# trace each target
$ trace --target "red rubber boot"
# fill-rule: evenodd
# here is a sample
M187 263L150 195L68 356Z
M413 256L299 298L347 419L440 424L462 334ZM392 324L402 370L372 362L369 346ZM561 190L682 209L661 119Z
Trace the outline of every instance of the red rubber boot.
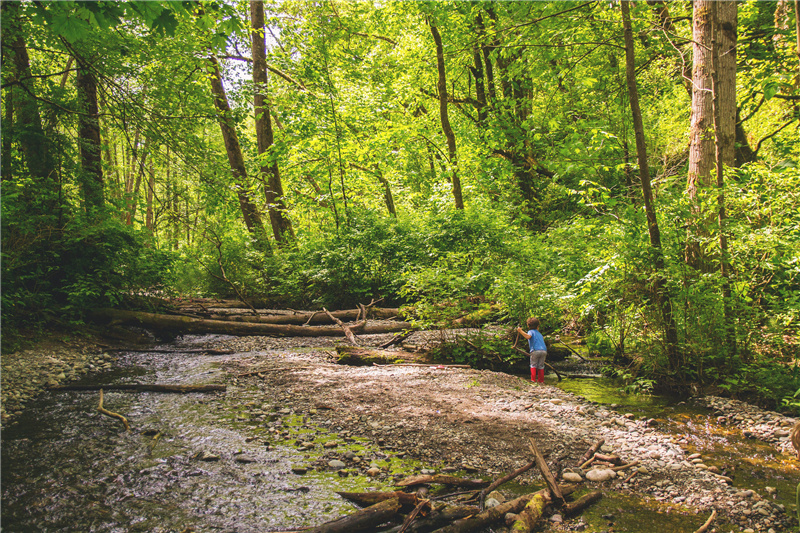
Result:
M540 383L544 383L544 369L538 369L538 382Z
M537 380L537 369L532 367L531 368L531 380L532 382L536 382Z

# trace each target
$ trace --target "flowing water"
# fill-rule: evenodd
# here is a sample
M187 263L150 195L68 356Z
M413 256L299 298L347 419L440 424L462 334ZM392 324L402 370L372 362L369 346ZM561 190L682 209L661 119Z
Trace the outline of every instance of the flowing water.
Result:
M30 404L17 424L2 431L2 530L9 532L101 531L106 532L256 532L276 531L308 527L352 512L352 506L337 496L334 491L391 490L360 477L341 478L334 473L313 471L301 477L292 473L292 465L308 460L295 447L274 442L267 445L266 426L291 424L290 406L262 404L257 390L230 386L228 394L180 394L105 392L104 407L136 421L131 432L125 432L118 420L97 413L98 392L49 392ZM665 398L620 394L618 383L600 378L591 380L566 380L558 386L596 402L619 405L621 411L658 419L688 450L701 452L711 462L735 471L736 485L763 493L766 486L777 487L777 498L791 509L798 468L765 444L743 439L729 428L717 426L711 414ZM224 382L220 356L123 353L117 370L87 376L82 384L151 383L200 384ZM705 517L689 520L681 513L649 508L624 496L611 495L585 513L586 531L687 532L695 530ZM192 348L213 339L203 335L170 345L169 349ZM258 405L264 414L257 424L245 415L244 406ZM233 354L225 358L248 357L253 354Z

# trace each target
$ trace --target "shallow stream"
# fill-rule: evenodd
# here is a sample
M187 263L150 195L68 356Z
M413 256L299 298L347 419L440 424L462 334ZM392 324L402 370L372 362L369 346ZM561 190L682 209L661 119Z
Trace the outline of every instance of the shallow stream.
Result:
M336 495L335 491L392 490L361 475L343 478L333 472L311 471L301 477L292 472L293 465L309 461L309 455L288 443L270 440L269 426L290 430L293 423L291 405L265 405L255 389L230 385L226 394L181 394L105 392L104 408L123 414L132 422L132 431L126 433L118 420L97 413L98 392L49 392L28 406L18 423L2 432L2 530L8 532L103 531L192 532L268 532L309 527L351 512L353 507ZM558 386L595 402L620 405L620 411L658 419L686 448L703 454L712 463L736 472L735 485L764 494L768 485L777 489L776 499L793 510L798 468L762 442L744 439L728 428L715 425L712 414L662 398L621 394L613 381L601 379L564 381ZM88 375L81 384L140 383L201 384L227 382L220 366L223 358L251 357L253 353L218 356L130 352L121 354L116 370ZM689 532L700 526L705 517L688 520L681 512L643 507L642 503L613 495L585 513L586 531ZM167 346L171 349L190 349L214 339L204 335ZM327 438L323 431L305 438L322 442ZM261 414L255 424L251 416L254 409ZM354 451L362 444L350 442Z

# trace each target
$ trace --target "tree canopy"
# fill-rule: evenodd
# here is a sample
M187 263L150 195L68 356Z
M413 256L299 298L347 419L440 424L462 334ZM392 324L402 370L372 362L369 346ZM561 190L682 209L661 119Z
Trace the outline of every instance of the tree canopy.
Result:
M788 406L800 404L797 333L800 316L800 129L800 53L795 2L626 2L631 38L626 44L621 2L306 1L2 2L2 298L4 330L78 320L93 306L130 305L138 296L236 294L294 307L344 306L374 299L409 305L418 321L442 322L481 306L500 310L498 319L515 322L539 315L547 330L585 333L594 350L613 356L622 373L680 386L693 382L757 394Z

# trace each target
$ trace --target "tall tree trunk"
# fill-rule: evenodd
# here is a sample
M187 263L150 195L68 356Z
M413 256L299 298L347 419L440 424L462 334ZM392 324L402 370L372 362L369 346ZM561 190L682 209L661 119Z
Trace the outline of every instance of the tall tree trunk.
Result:
M252 198L247 186L247 174L243 157L237 134L235 130L230 108L224 88L218 62L215 56L211 55L208 59L211 70L209 79L215 105L218 112L218 120L225 146L234 181L235 188L246 227L259 245L265 251L269 250L269 246L260 214Z
M638 164L653 259L653 265L655 272L655 293L661 312L665 330L665 342L671 371L676 372L683 366L677 347L677 329L672 311L671 300L667 291L666 282L664 275L664 261L659 228L653 201L642 117L639 102L638 90L635 77L634 47L629 8L629 0L623 0L622 9L626 55L626 78L636 143Z
M704 226L712 222L707 213L702 213L699 206L701 190L713 187L715 182L712 171L715 166L716 156L713 109L713 92L711 72L713 61L713 44L715 30L719 35L716 45L720 47L720 65L718 94L720 117L721 162L728 166L735 165L736 111L735 77L736 73L736 23L737 9L735 1L717 2L713 0L694 0L693 19L693 81L689 163L687 186L687 193L694 205L694 214L686 251L686 262L698 270L710 270L710 265L701 250L699 241L708 234ZM718 17L714 18L714 8L717 3L720 7Z
M712 80L715 145L716 183L717 188L720 266L720 272L723 282L723 301L726 332L726 342L732 354L737 352L735 329L735 322L732 309L729 263L724 185L724 167L729 165L728 158L732 156L734 149L733 144L734 140L726 128L730 128L730 119L722 115L732 106L735 110L735 49L736 43L735 22L733 26L733 38L731 43L731 20L736 20L736 2L720 2L712 6L715 24L715 30L712 42ZM732 91L734 103L729 102ZM733 55L733 62L726 55ZM734 86L726 87L726 83Z
M36 181L37 196L39 200L50 195L55 199L57 192L55 165L49 140L45 136L30 65L30 61L22 31L21 14L22 2L2 2L2 16L8 20L6 34L2 36L5 49L5 57L11 59L16 80L22 90L15 92L14 101L16 116L15 130L26 164L31 175ZM55 205L47 200L42 210L47 211Z
M286 209L283 199L283 191L279 168L276 160L267 161L270 157L269 152L274 142L274 138L269 106L266 95L268 81L266 63L265 33L263 0L251 0L250 4L254 94L254 107L258 152L261 159L260 171L262 178L266 183L265 195L271 224L276 242L282 245L294 240L294 234L290 220L286 215Z
M439 96L441 126L447 141L452 188L456 209L464 209L460 179L458 173L458 166L456 148L456 141L454 133L450 124L448 113L448 101L447 84L442 41L440 34L436 25L432 18L429 21L431 32L436 45L436 50L438 77L438 81L437 85Z
M96 81L95 76L87 62L81 58L77 58L78 67L76 78L76 84L78 99L82 109L82 113L78 115L79 130L78 132L81 158L81 187L85 208L87 212L97 211L103 208L104 202L104 184L102 168L102 156Z
M145 171L145 164L148 153L149 140L145 138L144 144L141 150L138 149L138 144L139 134L138 129L132 154L131 171L132 172L131 179L126 189L126 193L128 193L128 210L126 216L126 225L132 225L135 219L135 215L138 205L139 193L141 188L141 184Z

